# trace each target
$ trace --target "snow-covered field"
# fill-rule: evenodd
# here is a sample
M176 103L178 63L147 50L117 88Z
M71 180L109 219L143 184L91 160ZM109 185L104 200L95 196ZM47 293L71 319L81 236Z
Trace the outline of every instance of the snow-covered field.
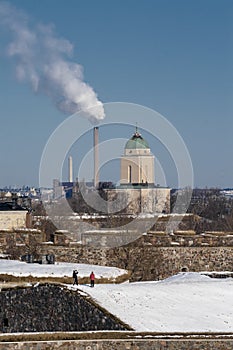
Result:
M64 263L58 263L49 265L33 264L22 262L15 260L10 260L0 259L0 274L7 274L20 277L26 276L39 277L72 277L72 272L74 269L78 270L78 277L88 277L92 271L94 271L96 278L109 278L114 279L118 277L127 273L128 271L114 267L109 267L93 265L84 264Z
M86 286L78 286L85 292L89 294L103 307L129 325L137 331L182 332L233 332L233 279L215 279L195 273L182 273L162 281L154 282L146 282L115 284L96 285L94 289Z
M79 289L88 294L102 306L137 331L180 332L233 332L233 278L219 279L215 279L196 273L181 273L162 281L115 284L96 284L93 289L86 285L73 286L68 284L68 288L75 290ZM92 265L65 263L58 263L54 265L50 265L28 264L23 262L8 260L0 260L0 274L7 274L16 276L55 277L72 276L73 269L78 269L80 277L88 277L93 270L97 279L102 277L112 279L127 273L127 271L113 267L107 267Z

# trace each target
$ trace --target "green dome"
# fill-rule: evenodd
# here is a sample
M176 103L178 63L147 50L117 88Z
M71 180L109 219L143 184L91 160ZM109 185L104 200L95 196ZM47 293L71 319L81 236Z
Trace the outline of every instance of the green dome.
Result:
M144 140L142 136L136 131L130 140L126 143L125 148L126 149L149 149L149 146L146 140Z

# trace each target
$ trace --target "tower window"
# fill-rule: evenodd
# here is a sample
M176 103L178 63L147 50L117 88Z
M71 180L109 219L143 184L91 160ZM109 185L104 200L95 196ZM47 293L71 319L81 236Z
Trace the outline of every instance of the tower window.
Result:
M128 167L128 183L131 183L132 181L132 167L130 164Z

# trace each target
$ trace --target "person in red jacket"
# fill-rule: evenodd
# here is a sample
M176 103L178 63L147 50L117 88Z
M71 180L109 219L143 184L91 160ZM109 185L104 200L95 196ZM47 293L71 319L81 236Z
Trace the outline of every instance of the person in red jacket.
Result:
M93 272L93 270L90 275L91 288L92 287L94 287L95 280L95 276Z

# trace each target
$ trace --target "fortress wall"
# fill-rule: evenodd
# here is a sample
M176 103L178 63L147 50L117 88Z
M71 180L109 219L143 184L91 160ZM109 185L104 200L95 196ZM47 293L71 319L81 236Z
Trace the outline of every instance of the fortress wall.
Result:
M33 230L17 230L13 232L6 232L0 231L0 253L14 252L14 258L18 258L23 254L28 253L27 246L30 241L38 254L55 254L55 261L83 263L111 266L115 266L132 271L131 281L150 280L156 280L165 278L175 274L183 270L196 272L205 271L233 271L233 233L211 232L199 235L192 231L178 231L174 234L168 234L164 232L151 232L126 245L117 247L108 248L97 246L68 243L64 246L60 244L45 244L41 243L41 235L39 231ZM98 241L101 243L101 235ZM133 239L130 235L129 241ZM117 242L116 236L114 241ZM103 238L106 241L105 235Z
M37 250L39 253L40 247L41 242L42 244L43 237L43 233L39 230L33 229L19 228L17 229L0 230L0 253L3 254L9 254L7 255L13 254L14 258L18 258L24 254L29 253L29 245L31 248L31 250Z
M224 235L220 236L214 235L166 235L161 233L161 235L155 234L146 235L124 247L120 247L108 250L105 258L109 265L115 265L132 271L131 281L150 280L156 280L166 278L183 270L196 272L205 271L233 271L233 235Z
M26 288L14 288L0 291L0 302L1 306L0 315L0 332L5 333L32 332L76 331L115 330L124 330L128 329L120 323L117 319L101 309L88 300L76 291L70 291L62 287L54 285L39 285Z
M155 340L157 339L149 340L133 340L128 340L92 340L54 341L26 342L8 343L0 344L0 349L3 350L30 350L34 350L61 349L66 349L73 350L77 349L82 350L153 350L201 350L232 350L233 346L233 340L222 340L224 339L216 340L211 339L205 340L176 340Z
M49 253L55 254L57 261L66 261L111 266L115 266L127 269L132 271L131 281L150 280L156 280L165 278L175 274L183 270L196 272L205 271L233 271L233 235L173 235L171 236L161 232L160 235L156 234L143 235L141 238L125 246L108 249L106 248L96 248L89 246L84 246L78 245L74 247L65 247L57 246L43 247L43 249L49 249Z
M206 271L232 271L233 267L233 248L217 247L213 248L199 247L192 248L182 247L165 247L161 248L149 247L143 247L145 248L131 250L127 258L127 264L126 268L132 271L131 281L154 280L158 280L163 279L183 271L199 272Z

